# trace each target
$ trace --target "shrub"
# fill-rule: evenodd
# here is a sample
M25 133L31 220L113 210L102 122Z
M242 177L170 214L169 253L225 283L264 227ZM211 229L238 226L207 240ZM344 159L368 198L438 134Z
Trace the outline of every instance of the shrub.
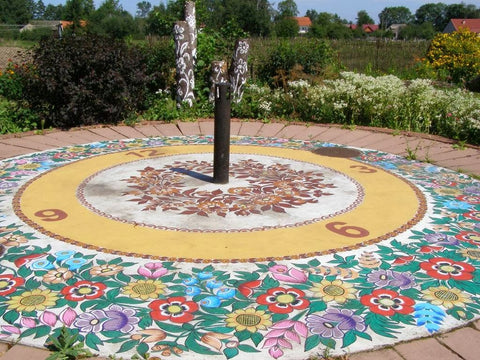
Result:
M456 83L467 82L480 75L480 37L467 29L460 29L459 31L448 34L437 34L432 41L429 49L426 55L425 64L429 66L439 74L447 74L449 79Z
M140 51L128 46L123 42L93 35L72 36L59 39L50 38L42 40L33 55L34 73L25 74L25 97L33 107L37 111L45 117L45 125L63 128L100 123L117 123L142 107L145 99L147 79L145 75L145 63Z
M5 99L0 96L0 134L13 133L32 130L36 129L39 120L37 115L29 109L28 105L20 101L19 102Z
M29 71L29 67L27 64L19 65L9 61L5 70L3 71L0 70L0 95L10 100L19 100L23 98L23 74Z
M290 73L296 69L300 68L306 75L322 75L327 67L335 63L334 52L327 41L316 39L307 39L300 38L290 41L280 41L268 54L261 62L259 66L258 75L259 79L271 85L285 85L285 79L288 80Z

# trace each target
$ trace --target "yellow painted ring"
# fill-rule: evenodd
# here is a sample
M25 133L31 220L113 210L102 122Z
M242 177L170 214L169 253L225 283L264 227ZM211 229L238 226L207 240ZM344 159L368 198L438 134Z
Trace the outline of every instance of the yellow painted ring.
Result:
M304 257L353 248L387 239L411 227L423 217L427 206L423 195L411 183L384 170L349 159L323 156L307 151L273 147L249 146L231 146L231 153L265 155L312 163L327 167L349 176L362 185L365 195L362 203L351 211L325 220L301 226L249 232L192 232L156 229L121 222L98 215L82 205L76 197L77 188L85 179L107 168L129 162L140 158L195 153L213 153L212 145L185 145L152 148L139 151L127 151L97 156L74 162L48 172L30 181L17 194L14 201L16 214L34 228L56 239L97 250L135 256L187 261L218 261L227 262Z

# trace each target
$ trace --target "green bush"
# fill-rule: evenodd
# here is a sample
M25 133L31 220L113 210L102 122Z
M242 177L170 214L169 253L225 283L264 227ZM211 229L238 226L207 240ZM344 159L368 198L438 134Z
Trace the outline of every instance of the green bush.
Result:
M25 73L28 69L27 65L23 65L22 71L19 71L20 68L18 64L14 64L13 62L9 62L5 70L3 71L0 70L0 95L10 100L18 100L22 99L23 95L23 83L21 74Z
M21 32L20 31L19 39L29 41L33 41L37 42L46 37L50 37L54 35L52 34L58 30L53 30L50 28L37 28L39 29L28 30Z
M328 42L318 39L307 39L299 38L291 41L281 41L277 43L259 65L258 74L259 80L272 85L284 85L286 79L288 80L291 72L299 69L306 74L315 76L322 75L327 68L335 63L334 53Z
M25 99L32 105L33 109L43 116L46 126L65 128L76 126L103 123L115 124L141 109L145 102L147 79L145 72L145 61L142 53L133 47L129 47L122 41L87 34L80 36L66 36L62 39L51 38L42 40L33 55L34 72L25 73Z
M19 102L10 100L0 97L0 134L13 133L32 130L36 129L39 120L37 115L29 109L28 105L20 101Z

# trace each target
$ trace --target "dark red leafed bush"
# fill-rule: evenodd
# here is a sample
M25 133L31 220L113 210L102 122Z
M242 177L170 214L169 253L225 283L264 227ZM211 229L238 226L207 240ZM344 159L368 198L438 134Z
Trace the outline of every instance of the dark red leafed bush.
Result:
M118 123L143 106L145 98L148 79L145 72L145 61L141 51L120 41L92 35L72 36L61 39L44 39L34 51L33 58L34 71L25 75L25 98L45 119L45 125L66 128L83 125L100 124L113 124Z

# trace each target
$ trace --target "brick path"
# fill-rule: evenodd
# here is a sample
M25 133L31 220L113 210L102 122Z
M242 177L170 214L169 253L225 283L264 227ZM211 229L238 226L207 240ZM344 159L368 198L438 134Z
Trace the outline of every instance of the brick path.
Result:
M278 122L270 123L233 121L231 125L231 135L260 136L323 141L352 146L378 150L414 158L420 161L427 161L436 165L480 177L480 147L468 147L464 149L455 149L452 141L443 138L405 133L397 134L389 130L365 128L346 129L333 125L316 125L306 126L302 124L282 123ZM165 124L154 122L140 124L134 127L123 126L93 127L63 131L47 131L41 135L30 133L25 134L0 136L0 160L33 152L70 145L106 140L163 136L200 135L213 135L214 125L210 119L196 122L183 122L176 124ZM413 341L374 351L359 353L348 356L348 360L480 360L480 350L477 346L480 342L480 320L465 327L447 333ZM16 345L0 343L0 360L45 360L49 353L45 350Z

